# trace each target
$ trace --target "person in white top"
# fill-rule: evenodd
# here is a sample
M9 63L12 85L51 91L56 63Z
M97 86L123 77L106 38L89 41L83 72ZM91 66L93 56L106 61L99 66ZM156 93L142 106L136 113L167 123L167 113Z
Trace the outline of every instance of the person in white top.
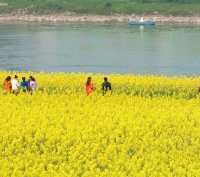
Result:
M19 92L20 84L18 80L18 76L16 74L13 79L11 81L12 88L12 92L17 95Z

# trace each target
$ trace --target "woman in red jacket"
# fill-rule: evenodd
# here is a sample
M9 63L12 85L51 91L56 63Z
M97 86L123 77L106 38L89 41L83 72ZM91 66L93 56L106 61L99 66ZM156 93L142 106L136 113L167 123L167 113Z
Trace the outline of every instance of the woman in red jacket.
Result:
M3 88L6 94L7 93L11 93L12 87L11 81L11 77L9 76L7 76L3 84Z
M88 77L85 88L87 95L89 95L95 90L94 86L92 82L92 78L90 77Z

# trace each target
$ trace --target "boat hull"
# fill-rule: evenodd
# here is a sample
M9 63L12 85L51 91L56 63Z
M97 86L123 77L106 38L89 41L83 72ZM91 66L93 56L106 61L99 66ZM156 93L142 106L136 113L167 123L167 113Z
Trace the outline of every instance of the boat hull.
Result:
M155 26L155 22L153 21L146 21L142 22L138 21L132 21L128 22L129 25L138 26Z

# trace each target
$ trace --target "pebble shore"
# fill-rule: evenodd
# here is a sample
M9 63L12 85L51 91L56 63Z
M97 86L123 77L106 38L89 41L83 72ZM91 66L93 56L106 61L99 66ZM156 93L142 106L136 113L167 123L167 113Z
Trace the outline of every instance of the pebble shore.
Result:
M97 22L101 23L110 22L126 22L130 19L135 20L137 20L141 18L141 16L135 15L119 15L119 14L107 16L103 15L79 15L73 14L68 15L64 14L44 15L22 15L17 14L15 15L0 15L0 22L10 22L14 21L27 22ZM179 24L183 24L200 25L200 16L192 16L188 17L180 16L171 16L153 15L149 15L147 16L143 16L145 20L153 20L157 23L161 24L164 23Z

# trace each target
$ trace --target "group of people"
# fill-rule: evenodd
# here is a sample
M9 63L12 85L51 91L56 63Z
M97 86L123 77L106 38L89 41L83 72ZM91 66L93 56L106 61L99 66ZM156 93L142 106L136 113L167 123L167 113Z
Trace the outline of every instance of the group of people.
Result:
M37 86L35 78L32 76L31 75L27 81L25 77L22 77L22 79L20 82L17 75L16 75L12 78L11 76L7 76L5 80L4 79L3 88L5 93L12 93L16 95L17 95L21 92L19 91L26 92L32 94L36 89Z
M32 76L31 75L27 81L25 77L22 77L22 79L20 82L17 75L15 75L12 79L11 76L7 76L5 80L4 79L3 88L5 93L12 93L16 95L18 95L21 91L23 92L32 94L35 90L36 91L37 86L35 78ZM102 94L105 95L108 91L111 95L112 91L111 83L109 82L107 77L104 77L104 80L102 84ZM86 94L88 95L92 94L95 90L94 83L93 85L92 78L90 77L88 77L87 80L85 87Z
M109 82L107 77L104 77L104 80L102 84L102 89L101 87L102 91L103 95L104 95L108 92L112 93L112 87L110 82ZM90 77L88 77L87 80L85 87L86 94L88 95L92 94L95 90L94 83L93 85L92 78Z

